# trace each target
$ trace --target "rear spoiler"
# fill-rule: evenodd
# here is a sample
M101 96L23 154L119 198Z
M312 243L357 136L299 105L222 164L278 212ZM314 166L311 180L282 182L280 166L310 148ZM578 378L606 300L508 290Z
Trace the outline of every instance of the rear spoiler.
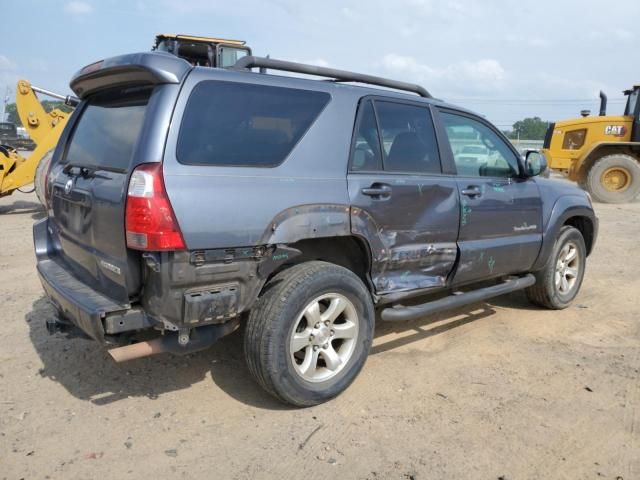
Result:
M71 90L82 100L93 93L106 88L111 88L115 86L134 85L148 85L172 83L177 84L181 82L185 76L193 67L185 60L163 52L143 52L113 57L88 65L75 74L70 83Z

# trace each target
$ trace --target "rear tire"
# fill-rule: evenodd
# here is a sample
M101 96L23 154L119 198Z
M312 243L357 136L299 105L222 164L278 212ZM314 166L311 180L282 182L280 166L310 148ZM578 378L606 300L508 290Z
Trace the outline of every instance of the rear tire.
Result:
M270 280L249 314L244 337L244 351L249 370L260 385L268 392L282 401L297 406L312 406L326 401L340 394L351 384L365 363L372 340L375 320L373 304L369 292L361 280L352 272L342 267L325 262L313 261L296 265L280 273Z
M535 285L526 289L526 293L529 300L536 305L555 310L566 308L572 303L579 291L583 280L586 263L586 249L583 237L579 230L571 226L564 226L560 231L550 256L544 268L540 271L535 273L536 281Z
M640 193L640 164L637 159L629 155L623 154L613 154L602 157L595 162L588 172L586 178L586 189L592 196L596 200L603 203L627 203L633 201L636 196Z
M46 206L45 192L46 190L46 176L48 172L52 157L53 153L53 149L46 153L40 161L36 169L34 180L35 191L39 201L42 205Z

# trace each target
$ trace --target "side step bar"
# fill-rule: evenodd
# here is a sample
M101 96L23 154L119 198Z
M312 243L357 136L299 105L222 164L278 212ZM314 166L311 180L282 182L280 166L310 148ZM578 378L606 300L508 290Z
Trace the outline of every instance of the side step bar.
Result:
M522 277L508 279L499 284L463 293L451 295L440 299L419 305L405 307L401 306L390 307L382 310L381 317L383 321L407 321L416 319L428 315L482 301L490 298L526 288L535 284L536 280L533 274L528 274Z

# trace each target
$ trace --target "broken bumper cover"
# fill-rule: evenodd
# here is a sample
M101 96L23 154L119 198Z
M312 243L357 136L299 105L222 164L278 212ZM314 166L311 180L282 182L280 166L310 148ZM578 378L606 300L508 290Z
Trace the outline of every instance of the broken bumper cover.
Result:
M105 334L115 334L130 330L150 327L152 323L147 317L142 310L133 308L129 305L119 304L108 297L94 290L78 279L65 267L64 261L52 253L47 230L47 218L36 223L33 228L38 274L45 292L49 299L57 308L62 318L79 328L90 337L105 344Z
M131 309L127 306L120 305L88 287L74 277L60 264L53 258L39 260L37 264L38 273L45 292L64 318L72 323L92 338L102 343L105 343L105 328L103 322L109 315L113 321L117 318L124 318ZM117 319L116 324L121 323Z

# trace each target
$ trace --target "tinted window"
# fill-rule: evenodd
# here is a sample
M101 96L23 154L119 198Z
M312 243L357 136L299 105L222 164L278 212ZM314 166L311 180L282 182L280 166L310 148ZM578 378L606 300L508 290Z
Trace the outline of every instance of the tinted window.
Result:
M73 133L63 162L80 166L108 168L118 170L127 170L130 164L134 149L141 130L149 94L148 91L132 94L111 94L94 97L84 109Z
M259 85L212 81L205 81L196 86L190 96L182 121L177 150L180 163L204 165L269 167L278 165L284 160L320 113L329 100L329 93Z
M449 142L453 153L458 175L471 176L511 177L518 174L518 162L514 153L500 136L486 125L469 117L443 112L442 117Z
M355 138L352 155L351 166L351 171L376 171L382 169L382 159L380 149L380 142L377 128L375 115L371 101L367 100L361 105Z
M441 169L436 139L433 124L429 110L424 107L381 101L376 101L375 105L383 141L384 155L384 170L395 172L440 173Z

